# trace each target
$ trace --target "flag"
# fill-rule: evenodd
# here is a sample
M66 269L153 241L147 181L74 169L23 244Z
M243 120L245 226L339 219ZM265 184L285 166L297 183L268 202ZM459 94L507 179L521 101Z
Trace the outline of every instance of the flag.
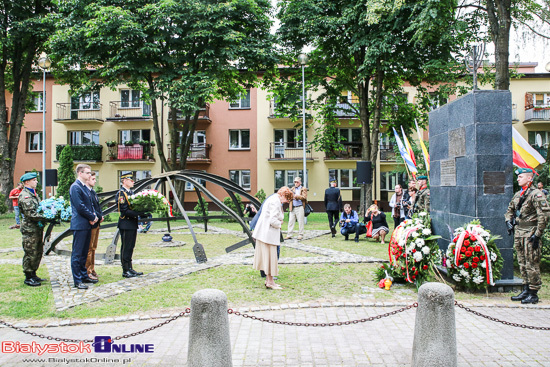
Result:
M412 147L409 142L407 138L405 132L404 134L403 126L401 126L401 128L403 136L403 141L405 146L414 165L416 166L416 162L414 154Z
M400 154L402 157L405 163L409 169L412 174L416 173L418 171L417 170L401 140L399 137L398 133L396 131L394 127L393 129L394 133L399 150Z
M415 123L418 136L419 140L421 146L424 159L427 171L429 172L430 170L430 158L429 153L424 143L418 126L416 121L415 119Z
M513 136L512 134L513 142L513 163L517 166L521 168L529 168L534 169L539 165L545 163L545 159L532 147L529 144L513 126Z

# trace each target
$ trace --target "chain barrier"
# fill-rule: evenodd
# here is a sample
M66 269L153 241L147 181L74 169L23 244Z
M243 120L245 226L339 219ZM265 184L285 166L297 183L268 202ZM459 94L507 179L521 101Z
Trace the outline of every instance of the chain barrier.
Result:
M307 323L293 322L274 320L238 312L228 308L228 313L258 321L282 325L296 326L315 327L340 326L345 325L356 324L371 321L382 318L391 316L413 308L418 307L418 303L416 301L412 304L393 311L379 315L361 319L341 322L323 323Z
M497 322L509 326L516 327L533 330L537 330L550 331L550 327L545 327L533 326L522 324L505 321L491 316L489 316L473 310L459 303L455 299L455 306L459 307L460 308L477 316L485 318L491 321Z
M95 341L91 339L75 339L61 338L49 336L29 331L23 328L15 326L1 320L0 319L0 324L13 329L17 330L26 334L45 339L63 342L77 343L81 342L88 343L92 343ZM191 312L190 308L186 308L185 310L178 314L158 324L140 331L120 336L114 337L113 336L112 340L119 340L139 335L153 330L163 326Z

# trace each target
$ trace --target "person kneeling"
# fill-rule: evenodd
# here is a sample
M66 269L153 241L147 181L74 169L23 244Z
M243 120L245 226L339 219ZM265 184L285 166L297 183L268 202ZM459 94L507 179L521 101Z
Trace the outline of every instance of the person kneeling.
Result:
M350 204L344 204L344 211L341 215L340 219L341 233L345 238L345 240L348 240L349 235L355 233L355 242L358 242L359 238L360 231L362 226L359 225L359 221L358 216L356 211L352 210Z
M365 224L372 220L372 238L376 240L380 238L380 242L385 245L385 237L389 230L387 222L385 213L381 212L376 204L372 204L369 208L364 219Z

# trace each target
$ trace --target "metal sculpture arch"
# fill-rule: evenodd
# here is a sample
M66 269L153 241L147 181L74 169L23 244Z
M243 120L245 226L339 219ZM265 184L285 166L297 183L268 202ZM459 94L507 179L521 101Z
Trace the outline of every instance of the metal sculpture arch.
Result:
M235 195L238 194L248 200L259 210L261 204L255 197L233 182L220 176L196 170L184 170L167 172L157 176L141 180L135 183L134 192L137 193L151 186L157 191L163 184L173 196L174 207L179 210L182 216L145 219L140 219L141 222L156 221L166 221L170 232L170 221L185 219L192 236L194 243L193 250L197 263L207 262L207 258L203 245L198 242L190 220L195 219L202 219L206 226L209 219L231 218L241 225L244 232L248 238L226 248L226 253L235 250L249 243L254 246L255 242L245 220L244 215ZM191 182L198 197L198 202L205 214L202 197L205 196L218 206L227 216L188 216L178 196L174 186L175 181ZM64 250L56 249L56 245L65 238L72 236L72 231L68 229L51 239L51 234L55 224L51 223L46 230L44 238L44 253L48 254L53 251L59 254L71 253ZM237 213L226 205L201 184L200 180L212 183L223 188L228 194L237 209ZM114 212L118 209L115 199L118 190L97 194L102 199L100 204L105 215ZM113 238L104 255L105 264L112 263L114 259L118 257L116 250L117 243L120 236L118 228L114 234ZM102 228L116 227L117 223L102 224ZM96 258L102 258L99 253Z

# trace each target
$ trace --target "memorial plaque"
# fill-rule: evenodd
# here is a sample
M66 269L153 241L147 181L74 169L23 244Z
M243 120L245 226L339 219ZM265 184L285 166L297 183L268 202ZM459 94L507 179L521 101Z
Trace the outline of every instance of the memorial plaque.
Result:
M455 130L450 130L448 135L449 143L448 145L449 149L449 158L464 156L466 152L466 147L465 130L464 128L460 128Z
M494 172L487 171L483 173L484 194L490 195L501 194L505 194L505 173L500 171Z
M441 186L456 186L456 165L454 159L447 160L442 160L440 164L440 178Z

